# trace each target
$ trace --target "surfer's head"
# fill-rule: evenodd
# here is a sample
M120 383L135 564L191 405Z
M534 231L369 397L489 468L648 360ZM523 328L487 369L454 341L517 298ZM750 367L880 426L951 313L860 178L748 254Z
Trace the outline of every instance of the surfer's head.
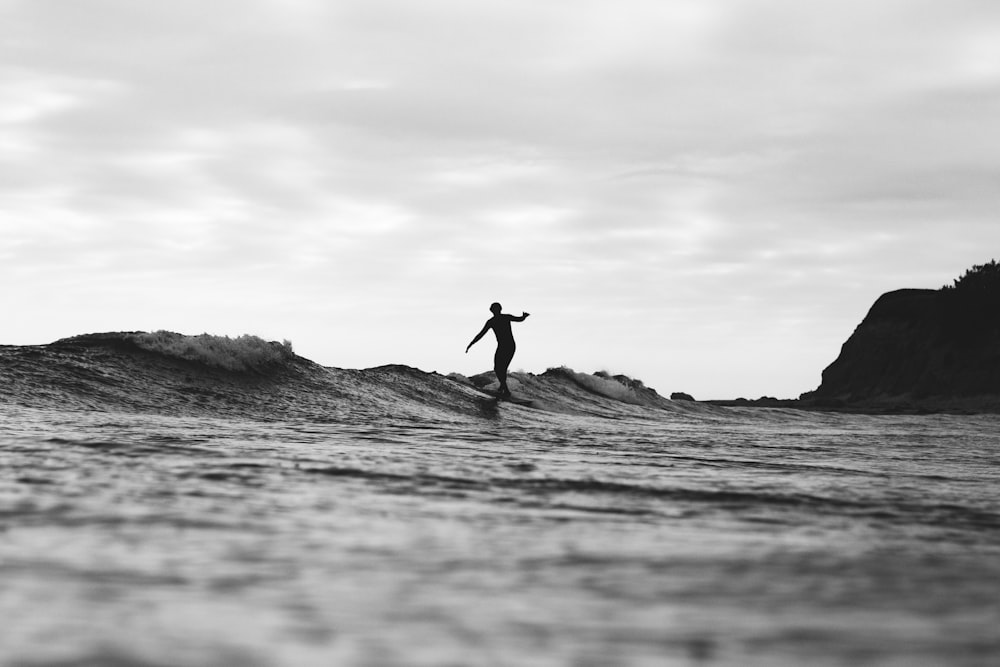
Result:
M496 302L494 302L490 307L491 312L492 312L496 315L500 314L502 307L500 303Z

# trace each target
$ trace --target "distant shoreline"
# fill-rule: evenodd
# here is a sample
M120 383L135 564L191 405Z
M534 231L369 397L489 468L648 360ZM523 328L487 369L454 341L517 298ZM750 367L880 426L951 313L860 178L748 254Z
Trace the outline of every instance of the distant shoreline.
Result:
M983 395L981 396L955 397L944 396L915 398L906 396L867 400L852 401L845 399L781 399L765 397L757 399L730 399L697 401L703 403L723 407L786 408L818 412L826 412L880 415L915 415L938 414L972 415L981 414L1000 414L1000 395Z

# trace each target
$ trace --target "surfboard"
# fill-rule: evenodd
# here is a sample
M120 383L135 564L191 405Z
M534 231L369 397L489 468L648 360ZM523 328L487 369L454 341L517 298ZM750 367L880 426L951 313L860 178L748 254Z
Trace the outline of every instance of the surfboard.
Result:
M480 388L477 390L495 398L499 401L504 401L525 406L531 406L534 402L530 399L524 398L512 395L505 395L489 389Z

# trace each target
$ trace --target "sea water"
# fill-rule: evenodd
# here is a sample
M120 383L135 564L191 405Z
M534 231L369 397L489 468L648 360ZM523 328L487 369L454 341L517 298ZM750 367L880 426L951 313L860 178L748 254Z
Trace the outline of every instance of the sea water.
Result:
M279 371L226 369L174 355L102 343L74 347L4 348L0 357L0 665L992 665L1000 663L1000 420L995 416L872 416L710 406L653 399L649 390L567 371L514 375L514 392L538 398L533 407L494 401L462 380L399 367L356 371L324 369L297 359Z

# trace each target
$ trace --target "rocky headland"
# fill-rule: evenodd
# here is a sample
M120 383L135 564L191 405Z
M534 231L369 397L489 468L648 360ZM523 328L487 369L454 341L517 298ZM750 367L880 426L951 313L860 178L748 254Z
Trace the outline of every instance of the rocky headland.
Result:
M837 359L823 371L820 387L795 399L782 400L765 397L755 400L718 401L720 404L889 413L957 412L961 413L1000 412L1000 265L993 261L972 268L952 285L937 289L902 289L886 293L877 299L863 320L844 344Z

